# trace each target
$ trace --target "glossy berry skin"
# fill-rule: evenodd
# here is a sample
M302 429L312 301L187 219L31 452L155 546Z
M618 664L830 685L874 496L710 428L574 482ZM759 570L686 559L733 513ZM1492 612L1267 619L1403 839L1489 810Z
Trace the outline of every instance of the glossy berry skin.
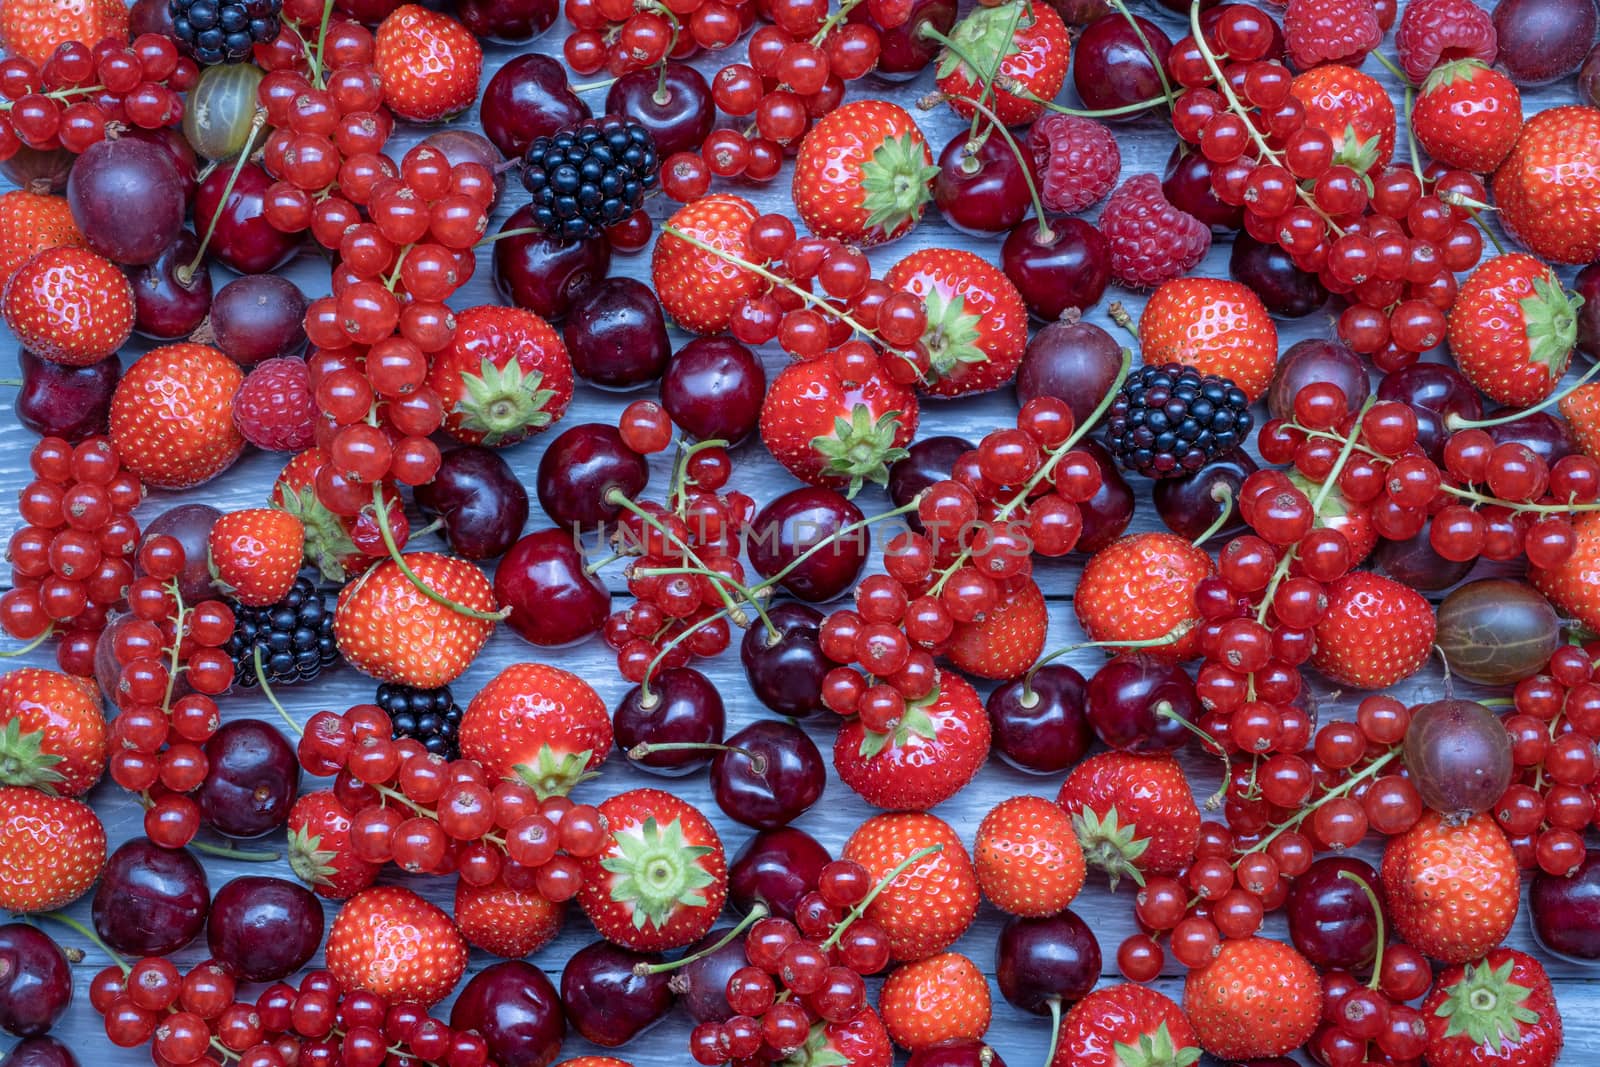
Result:
M1030 205L1023 165L1002 137L985 137L975 154L968 151L970 140L964 129L947 143L937 159L938 172L933 181L933 202L951 225L970 233L987 234L1008 230L1022 220Z
M257 838L283 825L296 794L300 768L294 752L277 728L256 719L237 719L226 724L204 745L209 767L205 780L195 795L205 821L220 833L237 838Z
M736 937L714 951L710 949L730 933L731 926L722 926L713 929L688 949L687 955L692 957L701 952L707 953L677 971L674 986L687 1015L696 1022L723 1022L734 1014L726 999L725 992L729 977L737 970L748 965L744 941ZM787 829L778 833L804 835L799 831ZM819 871L826 858L816 865ZM763 835L757 835L751 844L760 839Z
M849 9L848 22L872 25L878 31L881 49L875 74L887 80L898 81L911 77L931 63L939 51L939 44L921 31L925 26L947 35L956 21L958 4L953 0L912 0L906 22L891 29L877 26L865 4Z
M918 438L907 449L907 454L891 466L887 488L890 498L897 507L906 507L924 490L935 483L949 478L955 463L966 453L977 447L967 439L951 435L935 435ZM904 518L913 529L922 532L923 525L917 512L913 511Z
M1038 396L1052 396L1067 402L1078 425L1085 421L1116 379L1121 363L1121 350L1117 342L1104 328L1069 314L1037 331L1030 342L1018 371L1015 385L1019 406Z
M13 409L19 422L36 435L61 437L73 443L106 431L111 398L122 371L121 360L114 355L85 367L66 366L44 359L25 349L19 349L18 356L21 384L13 403Z
M652 135L660 159L664 159L676 152L697 150L715 125L716 112L709 85L699 71L685 63L667 62L662 69L648 68L628 72L617 79L607 93L605 112L639 123Z
M1087 751L1093 736L1086 714L1086 684L1080 672L1066 665L1052 664L1040 667L1026 687L1020 679L998 686L987 700L993 750L1009 765L1032 774L1061 774L1077 763Z
M561 1002L569 1023L584 1039L606 1048L620 1047L663 1019L677 1000L671 985L672 972L639 975L634 968L659 963L661 956L636 952L599 940L573 953L566 963L560 982Z
M797 904L805 894L816 888L821 870L832 858L827 848L806 832L790 826L760 831L753 836L733 859L729 869L729 897L735 908L747 914L756 901L764 902L772 913L781 918L793 918ZM737 956L743 965L745 955L741 949Z
M234 168L218 168L201 184L194 198L194 210L201 219L219 219L207 250L221 263L242 274L264 274L277 269L290 259L300 246L300 235L283 233L270 225L264 214L265 194L273 181L259 165L250 164L241 169L231 191L223 195Z
M1287 903L1290 936L1295 946L1316 965L1325 969L1335 968L1353 971L1369 966L1377 947L1377 918L1364 892L1349 876L1359 877L1374 889L1378 889L1377 872L1368 864L1352 857L1328 856L1315 861L1306 873L1294 880Z
M1164 90L1155 63L1165 63L1172 41L1158 26L1142 18L1135 18L1144 40L1127 18L1110 12L1088 25L1076 43L1073 65L1073 81L1086 108L1093 110L1117 108L1158 97ZM1123 122L1143 112L1133 112L1119 117ZM1154 60L1146 48L1145 40L1155 52Z
M1182 723L1195 721L1202 712L1192 681L1181 666L1152 656L1136 653L1115 658L1098 670L1088 684L1086 707L1088 720L1099 739L1110 747L1125 751L1144 752L1171 751L1184 745L1191 735Z
M551 323L564 319L587 290L606 277L610 261L610 244L602 237L563 241L538 233L528 233L495 241L493 249L493 279L497 291L505 302L534 312ZM501 232L531 228L533 223L531 208L523 207L514 212L502 226Z
M70 965L61 948L37 927L20 923L0 924L0 1030L15 1037L36 1037L44 1035L61 1017L72 999L73 985Z
M1006 276L1015 285L1031 315L1048 322L1056 322L1069 308L1082 312L1098 303L1111 279L1110 248L1101 232L1083 219L1064 216L1050 219L1043 231L1035 220L1024 220L1011 229L1001 247L1001 265Z
M631 501L639 498L649 478L649 469L644 457L626 446L617 427L606 423L586 423L567 428L548 446L538 466L536 490L542 508L552 521L563 530L591 529L619 517L622 507L608 498L615 491Z
M1050 1015L1052 999L1065 1006L1082 998L1095 986L1101 971L1101 948L1087 923L1069 908L1053 916L1042 918L1010 917L1003 926L996 945L996 980L1005 999L1022 1010L1039 1015Z
M1229 261L1229 274L1236 281L1243 283L1256 293L1270 314L1286 318L1297 318L1309 315L1327 302L1329 294L1316 274L1300 270L1281 247L1256 241L1244 232L1235 237Z
M544 1066L555 1059L566 1033L566 1022L556 989L540 969L524 961L505 961L484 969L472 978L457 997L449 1017L452 1029L475 1029L485 1039L492 1062Z
M826 765L814 741L797 726L773 718L755 721L726 739L727 750L718 752L711 763L710 776L714 799L727 817L757 829L774 829L786 825L811 808L822 795L827 779Z
M554 0L464 0L455 6L456 16L477 37L513 43L529 40L550 27L557 17L559 6Z
M73 216L92 248L118 264L141 264L153 262L177 237L182 226L185 203L178 170L170 155L154 144L134 138L101 140L84 151L73 164L66 191ZM139 212L116 211L112 205L139 203Z
M1179 477L1155 481L1152 494L1158 515L1171 531L1192 541L1204 534L1228 510L1233 517L1212 535L1218 538L1225 538L1243 531L1244 524L1233 501L1237 499L1244 481L1258 466L1242 449L1232 449L1215 457L1194 473ZM1232 496L1219 498L1225 492Z
M188 944L204 927L211 899L205 873L189 851L162 848L144 838L135 838L121 845L111 856L93 897L92 920L98 935L118 952L135 957L167 955Z
M1586 962L1600 959L1600 851L1590 849L1575 872L1567 877L1554 877L1542 871L1536 874L1529 895L1529 908L1534 931L1540 945L1548 951Z
M748 554L752 567L764 578L770 578L796 562L814 546L823 545L777 583L785 590L804 601L821 604L841 595L852 586L864 563L870 544L870 532L864 528L840 535L842 530L862 521L864 516L856 505L831 489L805 486L778 497L761 510L752 521Z
M433 479L415 489L416 500L426 516L443 518L445 537L455 554L474 561L502 556L519 538L528 516L528 492L505 459L491 449L470 444L446 452Z
M608 278L589 289L574 305L564 327L564 338L576 375L605 388L627 389L660 378L672 353L659 303L650 288L632 278Z
M23 1040L13 1047L0 1061L2 1067L79 1067L79 1063L69 1047L52 1037L34 1037Z
M597 576L586 571L586 562L570 531L551 528L526 535L512 546L495 570L494 599L512 610L506 622L521 638L539 647L556 647L568 645L600 630L610 610L610 593Z
M212 282L209 269L203 264L186 282L175 273L193 261L199 249L198 239L189 231L181 231L177 238L156 260L137 269L130 275L135 311L133 327L136 333L159 340L176 340L193 332L205 318L213 303Z
M767 386L766 372L759 357L741 343L726 337L706 337L693 339L674 353L662 377L659 393L662 405L685 435L698 440L723 440L730 446L739 444L756 431Z
M316 896L299 884L272 877L248 876L234 879L218 890L207 922L207 941L212 957L228 965L242 982L273 982L299 970L320 947L324 925L322 907Z
M666 776L683 776L706 767L714 752L708 748L662 751L634 757L631 753L637 745L714 745L722 742L726 718L723 699L708 677L690 667L663 671L651 679L648 690L636 685L624 697L613 716L614 735L619 749L641 770Z
M498 70L485 87L480 105L480 117L484 132L507 159L520 159L535 138L552 134L561 128L592 117L591 109L569 88L565 68L559 60L547 55L529 53L512 58Z
M823 678L834 665L821 653L818 640L822 614L810 605L789 601L768 609L767 615L779 633L774 639L763 625L755 625L746 630L740 645L740 656L750 688L758 700L771 711L788 718L805 719L831 714L820 698Z

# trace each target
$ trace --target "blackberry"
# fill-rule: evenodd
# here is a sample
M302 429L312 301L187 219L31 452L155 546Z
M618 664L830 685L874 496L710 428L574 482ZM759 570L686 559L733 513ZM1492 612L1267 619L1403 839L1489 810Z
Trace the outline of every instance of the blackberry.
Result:
M334 611L309 578L301 577L296 580L289 593L278 603L262 607L250 607L229 601L235 616L235 630L223 649L233 661L236 682L247 689L258 684L253 651L258 648L268 684L274 686L288 685L313 679L325 668L337 662L339 655L333 632Z
M531 207L534 224L551 236L566 240L594 237L607 227L623 222L640 208L645 193L657 184L659 163L657 150L650 132L637 123L612 116L578 122L552 135L535 138L524 155L521 180L532 195Z
M272 43L279 35L282 0L167 0L177 42L202 66L244 62L251 58L253 45Z
M390 717L395 738L409 737L421 742L428 751L449 760L458 756L457 740L462 711L455 703L449 686L430 690L416 689L393 683L381 683L377 689L376 702Z
M1108 447L1124 468L1154 478L1178 477L1194 472L1215 456L1243 444L1254 421L1244 392L1229 379L1177 363L1136 368L1127 379L1107 412L1106 437Z

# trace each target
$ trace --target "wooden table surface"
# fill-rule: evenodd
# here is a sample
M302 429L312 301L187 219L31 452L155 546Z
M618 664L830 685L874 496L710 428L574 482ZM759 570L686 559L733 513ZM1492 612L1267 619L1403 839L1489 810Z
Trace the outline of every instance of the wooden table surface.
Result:
M616 673L612 652L596 637L562 650L541 651L500 626L470 671L452 687L460 704L508 663L547 661L584 675L613 709L629 687ZM1525 908L1508 943L1538 953L1554 979L1566 1029L1565 1065L1600 1063L1600 971L1554 959L1534 947ZM215 481L183 494L152 492L137 514L142 524L179 501L199 501L227 510L261 505L286 456L253 450ZM86 949L72 1006L55 1031L87 1067L149 1064L147 1049L119 1050L109 1043L85 993L88 980L106 962L76 935L56 926L51 935ZM1000 799L1025 792L1055 797L1061 778L1028 776L992 759L967 788L935 810L970 843L980 818ZM725 818L712 802L704 776L666 780L636 772L614 752L600 779L580 787L578 797L594 802L626 788L649 785L670 789L710 814L731 857L754 832ZM983 397L923 403L921 434L958 433L975 441L991 428L1011 424L1017 405L1010 387ZM1113 898L1101 878L1093 877L1073 907L1096 930L1106 963L1103 983L1119 982L1114 960L1118 943L1134 930L1129 887ZM990 983L996 1011L987 1039L1012 1067L1040 1064L1048 1046L1048 1021L1011 1008ZM372 700L374 681L343 665L304 685L278 690L287 709L302 723L312 712ZM835 851L873 810L831 774L823 799L795 824ZM1124 178L1149 171L1160 175L1176 139L1163 118L1154 117L1116 125ZM1083 640L1071 606L1081 556L1038 567L1039 582L1050 603L1049 649ZM928 246L968 247L993 260L999 241L964 236L931 210L910 235L870 254L879 272L913 249ZM30 479L26 457L36 438L12 418L0 422L0 527L14 526L16 492ZM751 696L734 648L697 666L715 682L727 701L728 733L767 713ZM679 1011L616 1053L640 1065L687 1063L688 1019ZM754 442L736 450L736 485L762 503L799 484ZM141 808L108 778L87 797L105 822L112 848L141 833ZM636 397L654 395L653 386L622 395L581 384L560 428L587 421L613 422L624 405ZM595 935L575 906L561 934L532 959L557 981L567 958ZM1000 914L985 903L977 922L956 947L992 976ZM851 86L849 96L885 96L909 107L932 86L931 71L910 82L891 83L872 77ZM564 21L527 46L487 45L484 82L501 64L529 50L560 55ZM292 879L286 863L248 864L202 856L212 891L239 875L269 873ZM327 292L328 267L309 246L283 271L313 297ZM1302 319L1277 321L1282 348L1301 338L1331 336L1335 310L1324 309ZM946 109L913 112L936 153L965 127ZM1572 78L1523 93L1526 113L1576 102L1576 85ZM1408 702L1434 699L1443 694L1443 678L1435 660L1395 691ZM257 690L221 697L224 718L277 719ZM489 257L482 256L476 277L451 301L456 310L497 301L490 279ZM734 187L761 209L792 213L786 173L766 188ZM530 485L550 432L505 451L517 475ZM390 867L381 880L404 883L449 908L454 879L403 877ZM1219 783L1217 764L1187 750L1183 755L1197 796L1207 796ZM1113 287L1086 317L1112 330L1106 307L1120 299L1136 317L1144 296ZM1330 683L1308 671L1308 682L1322 698L1323 716L1352 717L1353 700L1333 698ZM1139 0L1135 10L1161 24L1175 41L1188 31L1183 20L1148 0ZM1159 529L1160 521L1148 501L1148 483L1131 478L1141 502L1130 530ZM612 273L648 279L648 252L613 256ZM1229 244L1221 239L1196 273L1226 277ZM1181 999L1182 970L1170 960L1156 987ZM493 229L526 198L513 180L491 224ZM401 125L389 149L395 158L428 131ZM206 957L204 936L174 957L183 969ZM1399 85L1376 61L1363 68L1386 83L1402 112ZM1090 649L1066 659L1088 675L1103 657ZM697 63L708 76L724 63L743 58L742 48ZM869 486L859 500L868 515L884 507L883 492ZM573 1034L562 1049L562 1058L600 1051ZM53 651L41 649L11 662L54 667ZM788 358L771 344L762 351L771 377ZM15 377L15 345L0 353L0 377ZM152 344L137 338L122 352L125 367ZM657 462L647 492L659 498L667 471ZM659 224L675 205L658 196L648 206ZM826 753L831 735L825 724L806 727ZM1266 934L1286 939L1281 913L1269 919ZM248 846L283 850L282 832ZM469 970L476 972L495 960L475 950ZM1358 853L1375 863L1379 850L1370 837ZM88 922L88 897L67 910ZM604 107L603 89L584 97L596 111ZM535 504L529 531L549 524ZM477 130L476 107L456 123ZM217 289L231 276L223 267L212 268ZM607 571L613 591L623 588L616 566ZM304 779L302 789L324 788L330 780ZM438 547L436 537L413 541L413 547ZM1403 127L1396 158L1408 159ZM1076 104L1069 82L1062 100ZM330 922L337 905L324 902ZM675 346L688 337L674 330Z

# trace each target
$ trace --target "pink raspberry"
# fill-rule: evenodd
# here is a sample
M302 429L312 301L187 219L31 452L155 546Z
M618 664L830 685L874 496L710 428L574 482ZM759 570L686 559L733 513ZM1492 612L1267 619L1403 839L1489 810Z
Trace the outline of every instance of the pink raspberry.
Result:
M250 372L234 397L233 414L236 425L247 441L263 449L277 451L300 451L314 444L314 422L316 408L306 363L296 358L272 358L257 364Z
M1497 33L1490 14L1470 0L1410 0L1400 18L1395 40L1401 67L1413 82L1421 83L1434 68L1444 61L1466 58L1477 59L1492 66L1497 55Z
M1336 62L1358 65L1370 51L1379 46L1383 33L1373 0L1290 0L1284 15L1283 24L1290 60L1297 69L1304 70L1325 63Z
M1121 157L1115 137L1107 126L1092 119L1048 112L1032 124L1026 143L1040 184L1041 200L1051 212L1076 213L1095 203L1113 189L1120 171Z
M1129 178L1110 196L1101 213L1100 227L1109 244L1112 276L1120 283L1131 288L1152 288L1186 273L1203 259L1211 247L1211 228L1168 202L1157 177L1148 173Z

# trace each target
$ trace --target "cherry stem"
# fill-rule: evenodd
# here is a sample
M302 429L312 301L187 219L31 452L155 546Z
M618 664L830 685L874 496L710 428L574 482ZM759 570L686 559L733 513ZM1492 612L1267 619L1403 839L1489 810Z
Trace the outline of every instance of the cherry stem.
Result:
M1414 85L1408 75L1401 69L1379 49L1374 49L1367 54L1376 60L1389 71L1409 90Z
M838 944L844 933L896 879L914 864L925 858L942 852L944 844L935 844L915 851L895 866L840 920L826 941L818 947L825 952Z
M1265 850L1280 834L1297 827L1328 801L1347 794L1363 781L1375 776L1378 772L1400 755L1401 749L1397 746L1392 746L1389 751L1376 758L1360 771L1348 778L1342 783L1327 791L1312 804L1303 808L1274 828L1243 853L1240 857ZM1238 859L1233 865L1237 867Z
M1235 507L1234 491L1225 481L1214 484L1209 493L1210 498L1215 502L1222 505L1222 512L1201 535L1190 543L1195 547L1200 547L1217 535L1232 519Z
M604 569L604 568L628 555L628 553L622 552L616 552L602 559L592 562L586 564L584 569L586 574L593 575Z
M1146 100L1104 109L1074 109L1037 96L1020 83L1002 79L1008 92L1021 98L1040 105L1052 112L1076 117L1093 118L1109 118L1135 114L1155 106L1172 103L1169 95L1160 95Z
M573 86L570 86L571 91L578 94L594 91L601 89L608 88L618 80L617 78L609 78L600 81Z
M1469 420L1452 415L1445 419L1446 428L1453 432L1473 428L1486 428L1511 423L1543 410L1560 401L1586 383L1600 372L1600 361L1592 365L1572 384L1551 394L1540 402L1512 413L1485 419Z
M279 701L268 682L263 667L260 645L255 645L252 650L252 659L258 682L263 694L288 725L296 737L303 736L303 730Z
M1059 996L1052 996L1046 1000L1051 1021L1051 1035L1046 1054L1042 1062L1042 1067L1053 1067L1059 1044L1061 1027L1061 1001Z
M11 658L23 655L33 650L41 645L57 632L53 626L48 628L38 636L19 648L12 650L0 652L0 658Z
M1370 902L1374 913L1376 925L1376 945L1372 972L1367 987L1374 991L1379 989L1381 978L1381 968L1384 956L1386 933L1383 909L1373 888L1360 874L1350 870L1343 870L1337 873L1339 878L1355 883L1363 892Z
M544 235L544 231L537 227L520 227L515 229L505 230L482 238L473 245L474 250L506 238L527 236Z
M214 845L199 839L194 839L189 842L189 847L206 854L220 858L253 863L269 863L278 861L281 857L277 851L242 850L220 845Z
M1174 722L1200 739L1205 746L1213 750L1221 760L1223 767L1221 782L1216 792L1203 803L1206 808L1213 811L1219 808L1226 798L1226 793L1231 777L1231 757L1226 748L1212 735L1202 727L1179 714L1171 706L1169 702L1162 701L1157 704L1156 713L1158 717Z
M757 775L765 774L767 767L766 755L741 747L723 744L683 742L658 743L640 742L627 751L627 757L631 760L638 761L654 753L678 751L706 751L734 753L746 757L750 762L752 771Z
M22 379L18 378L0 378L0 386L13 387L21 387L23 383Z
M722 439L709 439L690 444L686 448L681 437L678 442L678 455L675 460L673 477L669 489L670 498L678 499L677 513L681 516L685 502L682 490L688 484L687 465L689 460L698 453L713 448L729 448L729 443Z
M1406 84L1404 92L1404 100L1403 105L1407 118L1406 129L1411 165L1414 174L1420 184L1424 182L1423 166L1421 162L1421 154L1419 144L1416 138L1412 122L1415 100L1415 90L1410 84Z
M210 242L220 221L221 214L226 210L233 190L254 149L255 141L265 127L267 115L264 109L257 108L235 165L226 183L195 255L189 263L178 268L174 273L175 278L185 287L190 285L196 272L202 264ZM331 11L332 0L328 0L328 6Z
M72 929L90 942L126 975L131 972L131 966L93 930L75 918L58 911L33 913L32 918L50 920Z
M373 491L375 520L389 555L408 580L426 597L464 616L482 621L500 622L510 614L510 607L494 612L485 612L458 603L432 589L411 567L402 554L395 540L387 512L387 506L381 483L374 483Z
M1056 649L1039 659L1024 677L1024 697L1031 693L1029 687L1036 672L1052 661L1066 655L1089 648L1132 650L1170 646L1182 639L1194 626L1193 620L1182 620L1164 635L1156 638L1146 639L1081 642Z
M1012 134L987 105L968 97L955 94L934 94L944 96L948 99L961 100L973 107L975 111L991 120L992 129L999 133L1017 161L1031 200L1037 222L1037 242L1051 242L1055 236L1048 223L1045 210L1032 167ZM975 161L976 153L981 146L980 142L969 141L964 154L966 159Z
M1166 101L1169 107L1175 95L1165 68L1165 64L1157 53L1141 25L1122 0L1109 0L1109 6L1123 16L1139 40L1149 58L1163 88Z
M758 901L753 904L750 912L733 928L714 943L706 948L671 961L653 964L636 963L633 968L633 974L642 977L674 971L713 954L730 944L750 927L768 915L768 907L762 902Z

